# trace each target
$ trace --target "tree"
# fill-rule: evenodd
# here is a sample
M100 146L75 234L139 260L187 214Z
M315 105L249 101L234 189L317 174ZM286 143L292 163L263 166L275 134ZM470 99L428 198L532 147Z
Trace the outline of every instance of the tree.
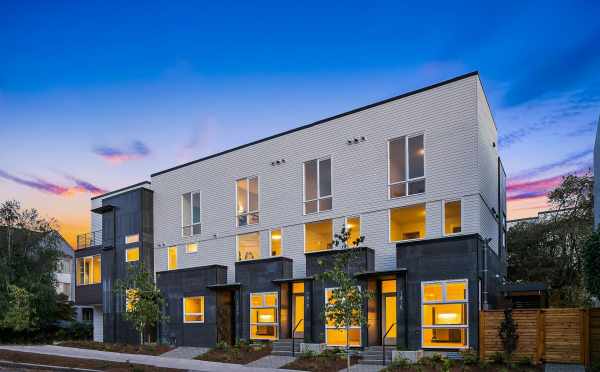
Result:
M37 315L34 307L33 306L33 295L25 289L12 285L8 285L8 305L2 321L2 326L5 328L10 328L17 332L34 330L37 326Z
M335 238L332 244L335 248L343 251L336 256L332 268L317 276L316 278L324 283L332 283L336 286L333 290L324 308L323 315L326 322L332 322L336 328L340 328L345 329L346 335L346 345L347 367L350 371L350 350L349 333L350 327L359 325L362 326L367 322L366 316L363 310L364 304L374 295L365 289L361 289L359 283L354 277L351 268L360 246L364 240L364 235L352 242L352 249L347 244L350 237L350 231L343 228L339 234L335 234ZM324 262L320 261L319 264L325 266Z
M583 275L583 246L592 232L593 222L593 195L593 179L589 173L581 176L571 175L564 177L560 185L549 193L548 197L551 208L540 220L533 222L527 221L519 223L509 229L507 236L508 259L508 277L512 282L527 281L541 281L548 285L550 293L550 302L552 306L581 306L587 302L588 296L585 290Z
M124 313L124 319L132 323L140 335L140 343L144 344L144 334L150 326L159 324L159 322L168 320L168 318L163 312L165 301L159 289L156 287L151 273L144 269L143 264L132 264L128 269L128 274L126 280L118 280L115 284L114 292L126 299L126 310ZM148 332L148 340L150 335Z
M586 243L583 250L583 261L585 284L588 291L591 296L595 297L597 301L600 300L600 229L597 229L590 237Z

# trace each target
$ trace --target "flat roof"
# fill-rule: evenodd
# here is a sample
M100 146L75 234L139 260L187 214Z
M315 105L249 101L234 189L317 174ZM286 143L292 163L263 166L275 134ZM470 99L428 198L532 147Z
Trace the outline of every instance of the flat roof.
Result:
M226 154L247 147L302 130L336 119L375 107L387 103L426 91L432 89L451 83L473 76L479 75L479 71L473 71L468 73L431 85L380 101L376 102L339 114L323 119L267 137L214 154L198 159L164 170L151 174L151 177L157 176L175 170L200 162Z
M115 190L99 195L92 197L91 200L92 200L105 197L133 188L144 185L145 184L149 184L150 186L151 182L149 181L143 181L138 183L131 185Z

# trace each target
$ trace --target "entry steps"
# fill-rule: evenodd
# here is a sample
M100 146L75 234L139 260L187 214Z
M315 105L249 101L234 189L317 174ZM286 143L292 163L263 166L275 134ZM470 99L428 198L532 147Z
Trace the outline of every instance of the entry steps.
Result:
M286 356L293 356L292 349L292 339L281 339L276 341L272 345L273 349L271 354L275 355ZM304 341L301 340L295 340L294 347L297 356L300 352L300 343Z
M360 354L362 358L359 360L359 364L379 365L383 365L383 348L380 344L376 346L370 346L365 348ZM392 350L395 350L395 346L386 346L385 351L385 358L386 364L390 363L392 359Z

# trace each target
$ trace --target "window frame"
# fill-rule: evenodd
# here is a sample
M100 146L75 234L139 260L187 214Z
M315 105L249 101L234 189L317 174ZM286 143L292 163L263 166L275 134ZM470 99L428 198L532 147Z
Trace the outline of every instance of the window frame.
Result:
M202 234L202 191L189 191L181 195L180 205L181 209L181 237L190 237ZM189 194L190 196L190 225L184 225L184 197ZM195 223L193 221L193 203L194 195L198 195L199 199L199 222ZM200 232L194 235L194 226L200 226ZM186 228L190 228L190 234L186 235L184 232Z
M125 251L125 262L136 262L140 260L141 256L140 248L139 246L135 246L135 247L126 248ZM137 250L138 252L138 258L135 260L129 260L128 257L128 252L131 250Z
M423 202L405 205L401 206L397 206L388 208L388 243L397 243L412 242L419 241L427 239L427 204L424 200ZM393 209L408 208L421 204L424 205L425 213L425 224L424 233L423 237L411 239L396 240L392 240L392 232L391 213Z
M302 209L303 215L310 215L329 212L333 210L334 189L333 170L333 160L332 156L325 156L320 158L310 159L302 163ZM312 161L317 161L316 169L317 173L316 178L316 191L317 199L306 199L306 164ZM320 161L330 160L330 194L325 196L320 196ZM321 199L326 199L331 198L331 208L327 210L320 211L319 207L319 203ZM317 204L316 211L308 213L306 211L306 204L315 200Z
M131 244L138 243L140 239L140 234L138 233L133 234L125 235L124 240L125 240L125 244ZM135 237L134 240L129 240L127 239L132 238Z
M178 269L178 249L177 245L175 245L167 247L167 271L176 270ZM175 252L175 267L173 268L171 268L171 253L170 255L171 250L174 250Z
M86 256L76 257L75 262L76 267L75 270L76 282L76 286L98 285L102 283L102 277L101 268L102 263L101 254L95 254ZM94 257L98 257L100 268L100 279L97 283L94 279ZM86 284L85 281L86 276L85 273L85 259L89 259L91 263L90 267L90 271L87 276L88 279ZM82 262L83 264L81 268L79 268L79 262Z
M258 225L260 224L260 180L258 175L253 175L236 179L235 184L235 225L236 227L241 228ZM246 180L246 190L247 211L240 213L238 209L238 181ZM250 180L250 179L256 178L257 190L257 209L251 211L250 208L250 186L249 188ZM249 223L250 219L247 217L254 214L256 214L258 222L254 223ZM239 218L242 216L246 216L247 223L244 225L239 225Z
M324 319L325 331L325 344L328 346L337 347L346 346L345 344L337 345L329 344L327 338L327 329L333 329L338 330L340 329L345 330L345 328L342 328L328 325L328 321L326 315ZM359 346L354 346L350 345L350 347L362 347L362 327L360 324L356 326L352 326L348 327L348 333L352 329L359 329ZM324 290L324 307L328 301L327 293L330 289L332 291L341 287L325 287ZM358 286L358 290L362 290L360 286Z
M442 214L441 218L442 222L442 236L453 236L463 234L463 220L464 222L463 215L463 202L461 198L458 198L454 199L446 199L442 200ZM461 230L460 232L447 234L446 231L445 225L446 221L446 204L452 202L460 202L460 214Z
M249 232L238 234L236 234L236 262L252 261L262 259L262 248L261 235L260 231L252 231L254 232ZM249 259L240 259L239 242L239 240L240 236L249 235L254 235L254 234L258 235L258 251L261 257Z
M400 199L405 197L425 194L427 190L426 181L426 141L424 132L420 132L407 135L398 136L387 140L387 190L388 200ZM391 175L391 171L390 146L391 142L402 139L404 137L405 153L405 180L392 183L390 179ZM413 138L423 136L423 177L409 178L409 170L410 166L409 161L409 139ZM410 194L408 192L408 184L411 182L419 181L423 179L425 183L424 192L420 193ZM392 197L391 194L391 186L406 183L405 190L406 192L404 196Z
M325 218L327 219L313 221L305 222L303 225L303 249L305 254L308 253L312 253L328 251L333 250L333 247L320 250L318 250L307 252L306 249L306 231L307 225L325 221L331 221L332 229L331 243L332 242L333 242L335 236L335 232L333 224L334 224L334 219L332 218Z
M283 256L283 228L279 227L281 228L273 228L269 230L269 257L279 257ZM274 230L279 230L280 236L280 249L281 251L279 255L273 255L272 244L273 243L272 234Z
M359 228L359 232L358 237L362 236L362 219L361 215L357 214L356 215L352 215L344 217L344 226L347 231L348 231L348 219L357 218L359 221L359 225L358 230ZM347 242L348 247L354 247L356 246L352 245L353 242L351 241L349 242Z
M252 340L279 340L280 332L280 323L279 304L280 306L279 293L276 291L269 291L267 292L251 292L248 297L249 303L249 338ZM271 323L252 323L252 309L275 309L275 322ZM273 326L275 327L275 338L252 338L252 327L260 325ZM252 306L252 295L260 295L262 299L263 306ZM267 295L274 295L276 302L274 306L267 306L265 300Z
M205 323L205 300L204 295L194 295L196 296L182 297L182 320L184 324L200 324ZM188 299L200 299L201 301L201 306L203 311L200 313L186 313L185 306L185 300ZM201 315L202 317L202 321L186 321L186 315Z
M454 279L444 280L422 281L421 284L421 310L421 323L420 327L421 333L421 349L469 349L469 280L465 278L466 279ZM464 304L465 308L465 324L455 325L424 325L425 313L425 305L434 305L437 304ZM456 347L450 346L424 346L425 329L465 329L465 345ZM447 300L447 283L465 283L465 300ZM442 284L442 299L438 301L425 301L425 286L431 284Z
M193 254L198 252L198 243L196 242L189 242L191 243L186 243L184 248L184 252L187 254ZM195 245L195 250L189 250L188 247L193 245Z

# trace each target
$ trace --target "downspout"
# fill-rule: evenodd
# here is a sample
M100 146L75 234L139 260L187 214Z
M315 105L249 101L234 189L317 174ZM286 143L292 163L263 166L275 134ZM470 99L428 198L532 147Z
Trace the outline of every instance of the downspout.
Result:
M112 212L113 214L113 232L112 230L113 235L112 239L113 253L113 264L111 270L111 286L114 286L114 280L116 265L117 264L116 259L116 207L114 207ZM116 304L117 302L115 297L113 297L112 305L113 309L113 336L114 342L117 342L117 308ZM112 296L112 288L109 288L110 292Z
M492 239L490 238L484 239L483 266L484 274L484 302L483 309L485 310L489 310L488 297L488 259L487 259L489 247L489 243Z

